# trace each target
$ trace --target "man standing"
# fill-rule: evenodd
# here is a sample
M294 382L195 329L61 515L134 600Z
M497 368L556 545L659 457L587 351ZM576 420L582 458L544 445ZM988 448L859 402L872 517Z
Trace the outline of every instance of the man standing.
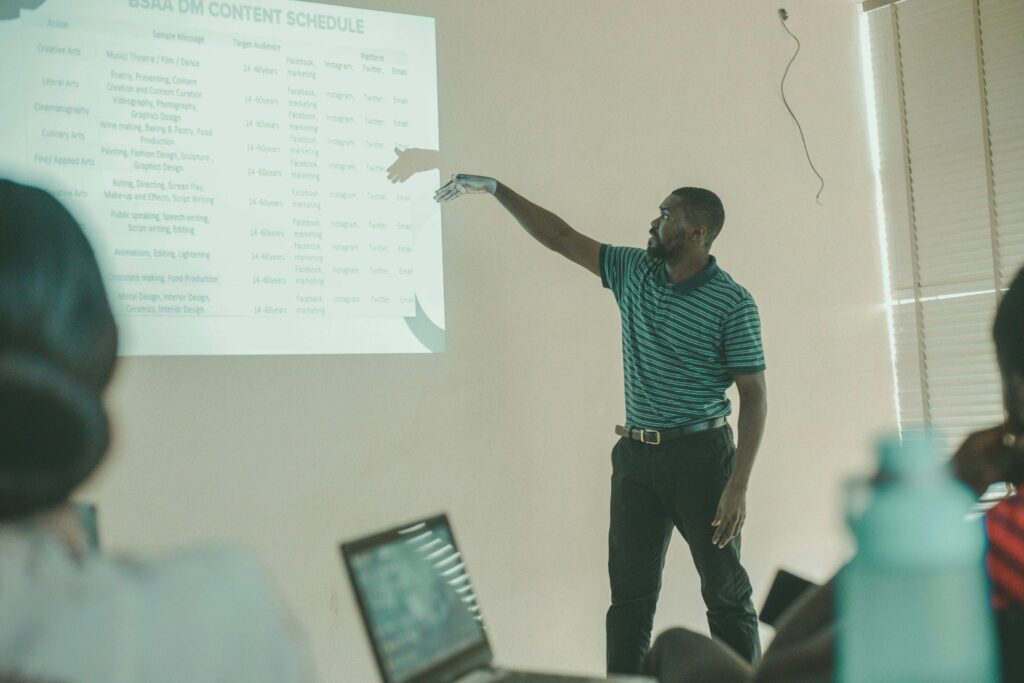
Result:
M650 639L666 552L674 526L687 542L699 575L711 634L754 664L760 657L760 645L749 579L740 562L740 533L745 517L745 493L766 420L767 400L758 310L750 294L719 267L709 249L725 221L722 205L716 194L701 188L678 188L663 201L651 226L647 250L603 245L578 232L553 213L530 202L491 177L459 174L437 191L435 199L446 202L464 194L491 193L536 240L595 274L614 294L621 313L627 425L615 427L621 437L613 450L608 566L612 601L606 617L608 673L639 673ZM735 381L740 399L737 446L725 418L732 410L725 391Z

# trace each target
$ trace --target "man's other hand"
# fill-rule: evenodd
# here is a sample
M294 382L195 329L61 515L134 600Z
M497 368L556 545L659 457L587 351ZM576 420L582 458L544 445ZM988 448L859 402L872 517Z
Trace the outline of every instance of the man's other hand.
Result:
M712 544L722 549L734 538L739 535L745 519L745 490L727 484L721 496L712 526L716 528L712 538Z
M953 469L956 476L969 486L980 496L991 484L1016 479L1024 466L1024 435L1019 435L1010 430L1006 424L972 433L964 442L953 457Z

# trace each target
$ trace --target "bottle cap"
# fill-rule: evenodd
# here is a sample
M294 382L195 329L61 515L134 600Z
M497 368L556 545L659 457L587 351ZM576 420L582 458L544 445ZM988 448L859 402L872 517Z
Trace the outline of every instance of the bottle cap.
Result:
M908 475L931 472L941 469L943 461L940 457L939 441L935 432L929 429L916 429L912 430L904 430L902 434L890 436L882 439L879 445L879 473L882 477Z

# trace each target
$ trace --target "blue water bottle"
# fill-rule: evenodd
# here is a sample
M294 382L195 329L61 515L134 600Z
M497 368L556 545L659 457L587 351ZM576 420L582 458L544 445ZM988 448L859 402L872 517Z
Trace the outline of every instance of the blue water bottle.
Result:
M857 542L857 554L840 573L837 586L837 678L842 683L995 683L999 678L995 630L984 563L985 540L981 520L967 518L975 499L969 490L951 475L933 433L921 432L884 440L880 445L878 477L850 487L847 492L847 518Z

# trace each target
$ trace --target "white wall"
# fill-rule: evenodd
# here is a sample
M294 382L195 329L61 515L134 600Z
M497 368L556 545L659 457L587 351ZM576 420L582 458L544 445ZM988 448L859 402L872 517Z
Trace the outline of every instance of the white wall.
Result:
M473 575L500 661L518 665L595 673L603 670L607 500L613 425L624 417L618 318L612 297L593 276L531 242L493 200L473 196L444 207L448 351L436 356L124 359L110 396L118 437L108 465L83 497L99 502L103 537L109 546L148 552L214 539L248 545L265 560L311 640L321 680L365 683L376 675L338 555L336 542L436 511L449 510ZM876 433L895 422L859 49L859 6L851 0L788 1L789 25L804 43L786 88L826 184L820 207L798 134L779 97L779 79L795 45L776 20L776 4L760 0L518 0L510 2L364 0L360 6L437 16L444 174L462 170L494 175L600 241L642 246L659 202L678 185L706 186L721 194L727 222L714 250L722 266L753 293L760 305L769 370L770 418L749 494L743 554L760 604L776 567L785 566L818 580L827 577L848 550L839 512L837 485L846 472L862 468ZM696 578L681 540L674 540L656 627L677 623L706 628Z

